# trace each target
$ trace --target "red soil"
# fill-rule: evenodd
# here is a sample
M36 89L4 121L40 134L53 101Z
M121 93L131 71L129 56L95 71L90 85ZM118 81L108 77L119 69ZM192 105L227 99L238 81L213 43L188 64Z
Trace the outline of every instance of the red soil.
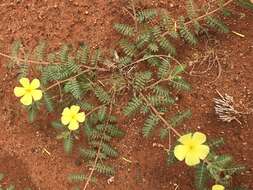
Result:
M226 58L226 62L221 62L222 72L218 80L210 84L216 77L218 68L214 66L207 74L199 76L186 76L194 89L189 93L180 95L176 109L191 108L194 116L180 128L180 132L197 129L207 134L209 138L224 137L227 144L220 151L224 153L231 153L235 158L236 162L246 165L249 169L240 176L235 179L234 184L241 183L253 190L252 171L253 118L250 114L241 125L235 122L228 124L218 121L213 108L213 98L217 96L216 89L223 93L227 93L233 96L239 107L242 111L245 107L252 106L253 90L253 14L248 11L237 8L234 17L226 19L231 30L245 34L244 39L232 33L225 35L215 35L216 43L216 49ZM39 1L33 0L27 1L23 0L15 1L7 0L0 3L0 41L4 48L8 49L10 44L16 39L21 39L27 47L31 48L41 39L47 40L51 48L57 48L63 41L77 46L81 42L86 42L95 47L100 47L105 49L113 48L118 37L112 29L113 23L127 19L121 8L125 5L124 1L110 0L106 1L102 0L89 1L85 0L54 0L50 1L44 0ZM63 152L61 143L55 139L55 134L46 118L32 125L26 121L26 115L17 100L13 95L13 88L16 84L16 71L8 70L3 66L7 64L7 59L0 58L0 97L1 101L0 114L0 171L7 175L7 182L12 181L16 186L18 190L27 187L44 190L67 190L74 186L68 183L67 178L68 174L82 171L83 165L79 166L75 164L75 156L67 157ZM105 177L101 177L98 184L89 189L103 190L173 190L177 187L181 190L193 190L193 170L179 163L171 167L166 166L166 156L162 149L151 146L154 142L168 145L168 141L162 142L157 138L143 139L140 134L141 118L130 120L119 114L119 126L126 131L126 136L114 145L120 150L120 157L112 161L118 170L113 183L107 184ZM188 64L190 60L194 60L193 55L204 53L206 38L194 49L184 45L180 46L179 59ZM147 2L145 6L155 5L173 11L182 11L183 1L174 1L168 2L160 0L155 3ZM132 160L131 164L123 160L122 157ZM123 97L121 102L124 106L127 97ZM244 18L239 18L239 12L245 14ZM46 154L45 149L49 151L50 155Z

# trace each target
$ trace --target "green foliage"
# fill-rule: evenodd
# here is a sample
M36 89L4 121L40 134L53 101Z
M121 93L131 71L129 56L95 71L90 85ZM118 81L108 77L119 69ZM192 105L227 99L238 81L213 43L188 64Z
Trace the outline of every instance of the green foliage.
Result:
M44 41L40 41L37 46L36 46L34 50L34 54L35 60L39 61L43 61L45 59L45 55L46 43Z
M170 122L173 127L175 127L179 125L186 119L190 118L191 116L192 115L190 110L185 110L187 111L181 112L179 113L170 119Z
M165 13L166 14L162 14L161 17L161 25L166 32L168 32L168 33L171 37L176 39L176 37L177 39L179 35L178 35L176 27L175 22L169 14Z
M137 17L137 21L141 23L150 21L151 20L157 16L157 11L154 9L146 9L144 10L138 11L136 17Z
M62 45L60 50L58 54L59 58L62 63L66 63L68 60L69 53L70 49L68 45L64 44L65 45Z
M29 72L29 67L27 63L21 63L23 64L19 64L18 79L20 79L28 76ZM28 58L27 56L26 61Z
M192 115L189 109L175 115L169 111L175 102L175 94L183 90L189 91L191 87L183 77L186 66L179 63L176 58L176 49L173 42L182 39L191 45L197 45L197 38L201 31L208 32L202 25L203 20L209 28L225 33L229 31L223 22L209 12L198 7L194 0L186 0L187 17L172 18L168 13L151 9L141 9L136 6L135 22L128 24L121 23L114 25L114 29L122 35L118 45L121 50L115 50L112 60L104 59L100 49L90 50L89 46L82 44L77 50L65 44L57 51L48 53L44 42L40 42L35 48L31 55L23 50L23 46L20 41L13 43L11 51L11 63L18 66L19 77L30 76L30 64L42 65L35 67L42 83L43 97L45 106L49 112L62 111L65 106L80 105L81 109L87 114L84 124L76 131L70 131L58 121L53 122L52 126L60 132L57 138L63 140L65 153L71 154L75 140L81 141L85 139L85 146L79 148L80 157L97 172L110 176L115 174L114 168L105 162L109 159L116 158L119 154L112 144L113 139L124 136L124 132L117 126L117 117L110 114L116 112L115 108L125 89L131 92L129 100L123 110L123 115L136 117L140 114L145 117L142 131L143 137L149 137L157 127L160 131L161 140L169 136L171 131ZM214 149L224 142L221 140L208 142L211 152L205 162L196 168L196 189L206 189L205 180L212 179L227 186L233 174L245 168L234 164L231 155L217 155ZM39 103L28 108L29 118L33 122L36 114L39 110ZM88 180L86 174L74 174L69 177L70 181L77 182ZM173 153L175 144L168 150L168 163L174 163L176 159ZM109 80L104 78L104 71L109 71L112 76ZM223 13L229 11L220 3L220 9ZM112 64L109 70L105 67L107 62ZM79 138L81 132L83 138ZM250 5L244 3L245 7ZM238 0L238 2L246 2Z
M206 167L206 165L203 161L202 163L196 166L195 173L195 186L197 190L203 190L205 188L207 179L208 171Z
M95 149L89 149L81 148L80 151L80 156L86 160L93 159L95 159L97 155L97 150ZM101 153L99 155L99 159L106 159L107 157L105 154Z
M224 139L222 138L217 138L219 139L215 139L209 142L208 141L208 146L212 149L217 148L225 144Z
M65 83L64 87L64 91L67 93L70 92L73 96L73 97L77 99L81 99L82 95L82 91L79 83L76 79L72 79L74 80L71 80Z
M120 47L127 56L132 57L133 57L136 51L136 49L135 45L129 42L128 40L124 39L122 40L120 40L119 45Z
M175 156L173 151L175 147L176 146L172 146L171 148L167 153L167 163L169 166L175 163L177 160Z
M97 85L98 86L95 86L93 90L94 90L94 93L95 95L102 104L106 104L110 103L111 98L110 96L101 86Z
M10 54L11 57L10 62L10 66L13 66L15 64L20 64L19 55L20 51L22 47L22 45L21 41L17 40L19 41L14 41L12 44Z
M175 77L172 81L172 85L179 90L182 90L187 91L191 90L191 87L182 77L178 76L180 77Z
M38 110L38 105L35 103L31 104L33 105L28 106L27 110L28 108L28 119L30 123L34 122L36 118Z
M101 49L96 49L94 54L92 58L91 59L91 64L93 65L97 65L100 60L101 62L102 58L102 54L100 50Z
M73 138L71 134L70 134L65 138L64 139L64 151L68 154L70 154L72 152L73 148L73 142L74 144Z
M172 117L169 122L172 127L176 127L181 124L184 120L190 118L191 116L191 111L189 110L185 110L187 111L181 112ZM160 133L160 135L161 139L165 139L168 136L169 132L170 129L168 128L161 128Z
M198 41L197 40L196 36L192 33L185 23L185 19L182 15L179 19L179 32L181 37L187 42L192 45L196 45Z
M156 118L158 117L152 114L151 113L144 123L144 126L142 130L142 133L144 137L148 137L150 134L154 129L158 123L159 122L159 118Z
M236 0L237 3L241 6L248 9L253 10L253 3L250 2L250 0Z
M193 22L194 27L197 34L199 32L201 27L199 22L196 20L199 16L198 11L199 10L197 6L193 0L187 0L186 3L187 12L188 16Z
M208 144L211 150L211 153L209 153L208 157L200 164L196 167L195 172L195 188L201 190L207 188L207 181L212 179L218 184L222 184L226 189L228 188L230 189L231 182L233 174L239 173L244 170L245 170L245 167L237 165L233 162L233 159L231 155L219 155L215 153L215 148L224 143L223 139L219 139L209 142Z
M145 87L147 83L148 83L152 76L152 73L148 71L146 72L142 72L136 73L133 81L133 87L138 90L143 90Z
M102 153L106 155L107 156L113 157L117 157L118 156L118 152L111 146L108 144L103 142L101 143L98 141L92 141L91 140L90 145L95 148L101 147L101 149Z
M71 182L82 182L87 180L88 178L89 177L83 174L71 174L68 176L68 180ZM92 177L91 180L91 182L96 183L97 179L94 177Z
M44 92L43 95L44 102L48 112L50 113L54 111L54 106L53 102L51 98L48 94L49 93Z
M134 32L134 28L128 25L124 24L115 24L114 27L115 30L123 35L128 36L133 36Z
M116 173L115 172L114 168L108 165L103 164L101 163L97 163L94 168L95 168L95 171L100 172L98 173L104 174L108 176L112 176ZM91 166L93 167L92 163L90 163L90 167Z
M77 60L79 60L81 64L85 65L88 64L89 56L89 47L85 45L83 45L79 48L81 49L77 52Z
M141 99L136 97L133 97L128 103L128 104L123 110L124 115L128 116L132 115L140 109L143 103Z
M212 28L213 28L222 33L228 33L229 31L228 27L221 21L213 17L209 16L206 17L206 22L208 25L209 26Z
M109 158L114 158L118 156L118 152L110 143L111 139L124 136L124 132L115 125L116 119L113 115L108 115L108 106L106 105L101 106L89 116L86 120L84 130L84 135L88 141L88 145L79 149L79 153L81 158L92 168L97 172L106 175L110 176L115 174L113 167L105 163ZM74 175L72 177L73 181L80 181L87 180L86 175L80 174ZM85 103L83 107L88 107ZM91 110L91 106L88 106Z

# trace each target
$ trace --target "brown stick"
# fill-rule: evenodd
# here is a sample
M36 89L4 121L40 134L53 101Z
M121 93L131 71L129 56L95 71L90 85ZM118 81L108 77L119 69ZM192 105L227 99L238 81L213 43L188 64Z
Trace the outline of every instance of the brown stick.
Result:
M235 0L229 0L225 3L224 3L222 7L217 8L214 10L203 15L202 15L195 19L187 22L186 21L185 25L189 25L193 23L194 21L198 21L203 19L204 18L217 12L224 7L228 6L228 5L234 1ZM163 32L162 36L166 36L167 35L171 32L168 31L164 33ZM175 30L177 30L180 28L176 27Z
M58 62L55 62L53 63L45 61L41 61L27 60L20 58L15 58L15 59L19 62L25 62L23 63L27 62L32 64L45 65L58 65L62 63ZM81 65L81 67L92 70L97 70L103 72L109 71L109 69L95 67L91 67L86 65ZM14 59L14 58L14 57L8 55L0 52L0 56L10 59Z
M86 69L88 70L85 70L81 72L76 75L64 80L58 81L47 88L44 90L47 91L55 87L55 86L59 86L58 85L68 81L72 80L81 75L90 71L90 69Z
M181 134L166 121L156 109L148 100L140 91L140 95L141 97L152 110L155 114L157 116L158 116L161 121L165 124L167 128L172 130L178 137L181 137Z

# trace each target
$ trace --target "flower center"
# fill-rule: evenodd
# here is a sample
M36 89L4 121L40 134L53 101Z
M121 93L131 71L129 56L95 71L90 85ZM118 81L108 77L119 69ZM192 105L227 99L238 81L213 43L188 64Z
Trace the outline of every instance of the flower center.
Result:
M30 87L28 87L24 90L28 93L31 93L33 89Z
M77 120L76 117L77 117L76 114L72 114L71 117L72 120Z
M193 150L194 148L193 144L192 146L191 144L189 147L190 150Z

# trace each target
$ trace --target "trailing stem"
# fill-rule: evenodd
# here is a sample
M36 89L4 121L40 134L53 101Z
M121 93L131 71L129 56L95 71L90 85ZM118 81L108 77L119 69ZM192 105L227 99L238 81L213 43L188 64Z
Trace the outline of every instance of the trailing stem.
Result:
M224 3L222 7L217 8L212 11L208 12L207 13L200 16L194 19L184 23L185 25L189 25L193 23L194 22L202 20L208 16L212 15L219 11L223 8L227 6L233 2L235 0L229 0L225 3ZM165 32L164 32L162 36L165 36L169 34L171 32L167 31ZM177 24L175 22L175 29L176 31L180 29L179 28Z
M162 117L158 110L152 105L144 95L140 92L139 92L141 97L147 105L151 108L154 113L164 124L167 128L172 130L178 137L181 137L181 134L167 122L164 118L165 117Z

